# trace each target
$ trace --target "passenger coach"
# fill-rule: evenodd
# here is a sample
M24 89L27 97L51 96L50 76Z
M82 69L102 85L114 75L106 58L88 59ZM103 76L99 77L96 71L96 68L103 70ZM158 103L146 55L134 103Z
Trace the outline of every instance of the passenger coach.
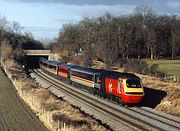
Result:
M92 92L97 93L100 89L101 82L100 77L105 71L103 70L94 69L90 68L82 67L78 66L78 67L71 68L70 82L71 81L77 83L81 86L84 86L84 88L91 91Z

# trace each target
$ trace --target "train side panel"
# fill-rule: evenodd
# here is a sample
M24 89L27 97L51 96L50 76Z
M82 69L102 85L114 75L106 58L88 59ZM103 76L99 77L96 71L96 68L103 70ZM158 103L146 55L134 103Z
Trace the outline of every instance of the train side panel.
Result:
M63 77L61 78L66 78L67 79L69 75L69 69L65 67L61 66L58 66L58 76Z
M94 77L92 74L88 74L83 72L71 71L70 80L77 83L81 84L88 87L94 88L95 84L93 80L93 76Z
M109 78L105 78L105 89L108 94L112 94L121 98L124 93L123 87L122 80L115 79Z
M55 75L57 75L57 68L48 67L47 70L51 73Z

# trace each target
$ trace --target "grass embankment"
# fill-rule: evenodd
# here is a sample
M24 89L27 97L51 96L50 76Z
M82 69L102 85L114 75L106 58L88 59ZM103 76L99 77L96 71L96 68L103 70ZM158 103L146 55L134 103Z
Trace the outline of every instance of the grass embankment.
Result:
M177 76L179 79L180 77L180 60L145 60L149 65L150 66L154 64L157 64L158 65L158 69L163 72L170 75Z
M145 90L145 98L148 100L145 102L145 106L151 107L151 103L155 103L154 104L152 108L154 108L161 111L166 112L166 113L178 116L180 116L180 84L178 83L167 81L163 81L159 78L153 77L150 76L137 74L142 80L143 85Z
M7 74L10 79L15 86L20 96L31 108L36 114L38 117L44 124L48 129L53 131L66 130L72 130L76 131L87 130L99 130L103 131L108 130L97 121L90 116L82 112L77 108L73 106L72 106L67 102L63 100L61 100L56 97L47 90L43 88L42 88L30 78L28 77L22 69L21 66L17 65L15 61L11 60L6 60L4 67Z

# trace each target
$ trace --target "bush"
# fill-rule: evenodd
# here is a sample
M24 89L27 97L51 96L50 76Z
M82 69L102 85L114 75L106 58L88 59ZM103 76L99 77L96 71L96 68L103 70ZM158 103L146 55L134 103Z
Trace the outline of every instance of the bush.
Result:
M12 57L12 53L13 49L9 42L10 41L3 41L1 45L1 62L3 62L8 59L11 59Z
M92 52L86 52L85 55L83 62L83 63L85 66L89 66L89 67L93 65L92 62Z
M150 66L149 69L149 75L156 76L154 77L164 78L166 74L166 73L163 72L158 70L158 65L156 64L154 64Z
M71 57L70 58L70 63L74 65L78 65L83 66L84 56L85 55L79 55Z
M13 51L12 54L13 56L15 61L21 64L23 64L25 60L25 53L22 51L17 49Z
M66 56L62 56L61 62L64 63L68 63L69 62L69 58Z
M148 66L148 65L145 61L136 59L130 59L128 60L121 60L124 62L123 67L125 70L126 71L135 72L137 73L149 75L161 78L164 78L166 75L167 74L163 72L158 70L158 65L156 64L154 64L149 67Z
M124 61L123 68L126 70L124 71L128 71L144 74L146 74L148 70L148 65L145 61L136 59L128 59L126 60L122 60Z
M156 64L154 64L149 67L149 71L150 75L155 75L158 69L158 65Z

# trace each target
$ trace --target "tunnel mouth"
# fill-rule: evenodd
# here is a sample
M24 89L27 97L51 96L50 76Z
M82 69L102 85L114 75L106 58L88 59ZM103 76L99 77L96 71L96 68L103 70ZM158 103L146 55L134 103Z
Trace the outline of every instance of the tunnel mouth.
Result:
M39 68L39 61L41 58L48 59L48 56L26 56L26 60L25 65L27 69L35 69Z

